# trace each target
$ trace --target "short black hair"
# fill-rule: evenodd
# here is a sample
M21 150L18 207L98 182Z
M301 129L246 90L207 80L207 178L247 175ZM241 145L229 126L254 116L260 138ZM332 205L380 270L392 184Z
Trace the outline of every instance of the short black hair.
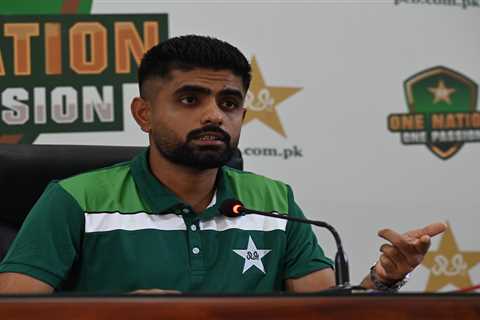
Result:
M216 70L230 70L234 74L241 77L245 92L248 90L251 79L251 68L249 63L245 56L234 46L224 41L211 37L195 35L187 35L171 38L158 44L147 51L142 60L138 70L138 82L141 96L144 96L143 84L147 80L153 78L164 78L174 69L187 71L197 68L204 68Z

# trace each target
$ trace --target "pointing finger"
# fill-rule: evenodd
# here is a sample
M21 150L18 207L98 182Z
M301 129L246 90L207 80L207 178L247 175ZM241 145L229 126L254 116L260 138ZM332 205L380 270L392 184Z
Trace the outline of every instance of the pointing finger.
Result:
M439 223L433 223L422 228L411 230L405 233L407 236L415 238L419 238L424 235L427 235L431 237L443 232L448 228L447 224L446 224L442 222L437 222Z
M429 225L428 225L422 229L423 234L432 237L439 234L443 232L447 229L448 226L443 222L436 222L438 223L433 223Z

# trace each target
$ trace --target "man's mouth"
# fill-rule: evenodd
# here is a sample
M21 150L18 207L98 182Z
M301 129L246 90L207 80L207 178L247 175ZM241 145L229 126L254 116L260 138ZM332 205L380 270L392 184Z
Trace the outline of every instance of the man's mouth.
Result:
M212 132L207 132L209 133L204 133L200 135L199 135L193 139L196 142L200 144L207 145L222 145L224 144L226 139L224 135L222 133Z
M199 136L198 140L205 141L222 140L223 140L222 138L214 135L204 135L200 137Z

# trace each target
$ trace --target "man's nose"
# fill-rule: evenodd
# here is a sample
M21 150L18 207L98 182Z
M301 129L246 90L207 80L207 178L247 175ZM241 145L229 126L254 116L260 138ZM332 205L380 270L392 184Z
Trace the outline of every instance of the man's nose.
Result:
M221 109L217 104L217 103L213 98L205 107L205 109L202 115L202 124L214 124L219 126L223 124L224 117L224 113Z

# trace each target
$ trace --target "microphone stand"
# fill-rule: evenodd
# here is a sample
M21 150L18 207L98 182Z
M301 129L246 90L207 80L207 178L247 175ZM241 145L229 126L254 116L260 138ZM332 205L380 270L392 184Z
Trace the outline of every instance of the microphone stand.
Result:
M340 289L341 290L352 291L352 287L350 284L349 269L348 260L343 248L340 237L337 231L329 224L325 222L305 219L275 213L271 212L264 212L243 208L239 210L243 214L254 214L277 218L287 220L314 225L328 229L332 234L335 240L337 248L337 252L335 258L335 270L336 286L334 290Z

